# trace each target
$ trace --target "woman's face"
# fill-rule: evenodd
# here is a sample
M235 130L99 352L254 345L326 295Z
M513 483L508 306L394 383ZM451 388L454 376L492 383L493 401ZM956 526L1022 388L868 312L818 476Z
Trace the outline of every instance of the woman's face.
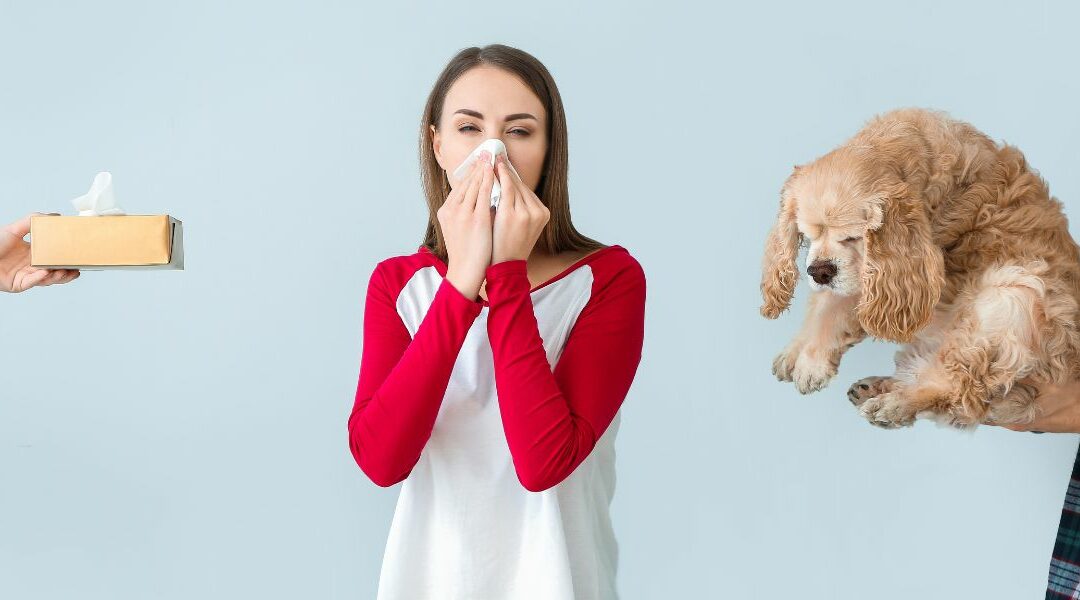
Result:
M432 126L434 154L441 168L446 172L452 188L458 183L453 177L453 172L482 141L491 138L498 138L505 144L509 161L527 186L535 191L540 179L547 148L547 118L541 102L527 86L513 74L495 67L481 66L469 70L459 77L447 92L438 129Z

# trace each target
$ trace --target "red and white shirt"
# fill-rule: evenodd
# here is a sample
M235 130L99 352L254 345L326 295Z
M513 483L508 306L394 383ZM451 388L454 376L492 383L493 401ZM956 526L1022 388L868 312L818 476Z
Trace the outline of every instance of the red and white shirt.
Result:
M380 261L370 277L364 312L364 342L355 404L348 422L350 450L362 470L377 486L390 486L403 481L385 550L378 600L419 600L616 599L615 577L618 552L609 512L615 484L615 443L620 411L640 361L643 339L646 282L642 268L625 248L614 244L588 254L557 275L530 290L525 259L493 263L486 271L488 301L468 299L445 279L446 265L423 245L413 254Z

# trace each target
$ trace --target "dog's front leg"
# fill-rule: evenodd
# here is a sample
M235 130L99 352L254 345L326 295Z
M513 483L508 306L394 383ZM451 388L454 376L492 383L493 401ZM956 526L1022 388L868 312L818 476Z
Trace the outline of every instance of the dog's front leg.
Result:
M808 309L801 330L782 352L773 361L773 372L780 381L793 381L799 392L805 394L823 389L836 374L841 357L845 351L863 339L866 334L859 323L854 310L858 300L858 296L837 296L828 290L811 293Z

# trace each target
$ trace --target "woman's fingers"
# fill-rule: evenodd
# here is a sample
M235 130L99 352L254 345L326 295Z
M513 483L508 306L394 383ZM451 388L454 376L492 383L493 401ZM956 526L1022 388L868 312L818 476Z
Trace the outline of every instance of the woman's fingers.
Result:
M474 171L470 177L462 202L464 208L468 210L475 210L476 197L480 186L483 180L483 167L480 163L481 161L479 158L474 164Z
M480 170L478 167L478 161L473 161L462 178L458 181L458 185L453 188L451 194L456 194L455 199L460 203L464 201L470 183L480 175Z
M508 159L506 159L504 167L507 173L506 178L509 184L513 189L520 208L527 209L531 207L533 199L532 200L533 192L524 183L513 168Z
M500 155L497 160L496 167L498 169L500 185L502 189L499 204L499 211L505 209L512 212L516 207L516 203L518 194L513 176L509 173L508 163L504 156Z
M483 171L482 181L477 193L476 206L473 208L478 211L482 210L490 212L491 201L490 203L491 193L495 179L494 169L486 161L482 167Z
M501 155L502 160L504 161L509 172L512 178L520 183L521 181L520 175L516 171L506 155Z
M453 186L450 193L447 197L446 204L459 204L463 202L469 182L473 179L477 170L475 160L471 165L466 173L457 183L457 185Z
M547 209L532 190L518 177L513 177L517 194L520 199L518 203L521 208L527 211L532 219L539 220L546 220L545 213Z

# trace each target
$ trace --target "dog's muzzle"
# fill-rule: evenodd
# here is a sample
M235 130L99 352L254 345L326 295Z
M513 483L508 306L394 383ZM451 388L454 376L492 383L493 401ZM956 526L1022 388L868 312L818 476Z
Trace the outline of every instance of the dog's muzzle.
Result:
M832 261L824 260L818 260L807 267L807 274L812 278L814 282L820 285L829 285L836 275L838 271L837 267Z

